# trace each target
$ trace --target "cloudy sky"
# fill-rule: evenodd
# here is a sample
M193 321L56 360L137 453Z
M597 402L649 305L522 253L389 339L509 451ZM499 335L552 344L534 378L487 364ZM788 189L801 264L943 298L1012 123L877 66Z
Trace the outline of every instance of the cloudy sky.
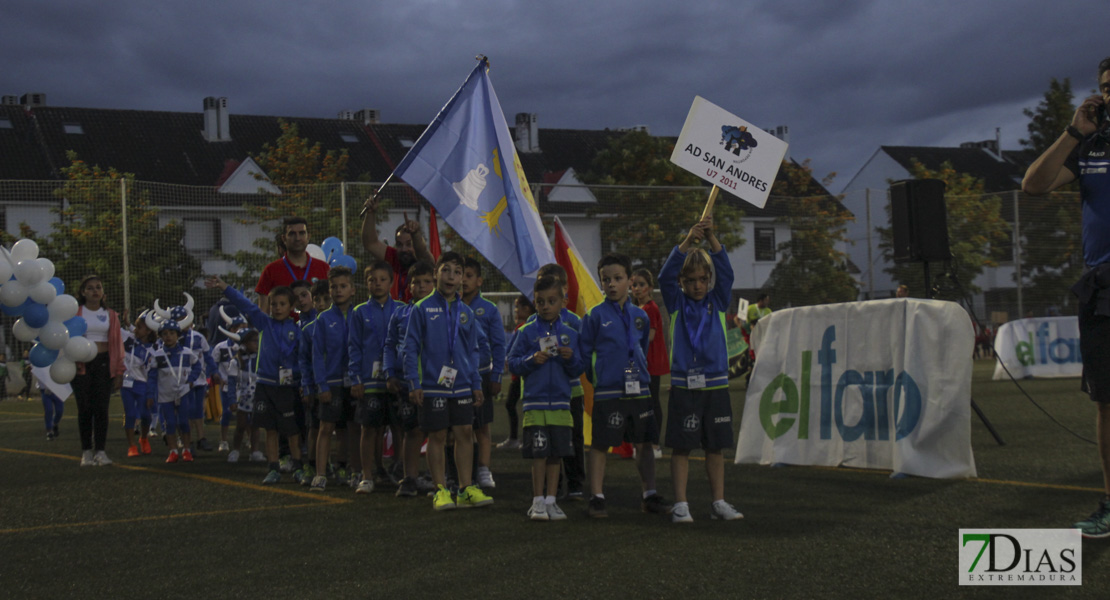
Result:
M490 56L492 80L511 126L515 112L537 112L541 128L615 128L646 124L654 134L677 135L694 96L699 95L760 126L789 125L793 158L811 158L816 173L839 172L831 190L838 191L880 145L950 145L993 137L1000 126L1003 148L1016 149L1027 130L1022 108L1036 106L1052 78L1070 77L1080 98L1093 90L1097 62L1110 53L1104 28L1109 24L1106 0L952 0L589 1L459 0L257 1L7 0L0 26L0 93L45 92L51 105L200 112L203 96L227 96L232 113L333 118L340 109L378 108L385 122L428 123L473 67L475 53Z

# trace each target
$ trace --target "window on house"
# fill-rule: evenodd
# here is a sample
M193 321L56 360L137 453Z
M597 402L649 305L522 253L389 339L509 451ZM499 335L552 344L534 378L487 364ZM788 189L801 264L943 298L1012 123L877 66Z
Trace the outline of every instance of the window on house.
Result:
M79 123L69 122L71 123L63 123L63 129L64 133L69 134L84 134L83 126Z
M0 129L12 129L12 123L9 117L0 117Z
M773 227L755 227L755 261L776 261L776 256L775 231Z
M184 219L183 224L185 228L184 244L188 252L203 254L212 253L222 249L220 220L216 219Z
M356 143L359 141L357 137L354 133L348 132L341 132L339 135L342 141L349 143Z

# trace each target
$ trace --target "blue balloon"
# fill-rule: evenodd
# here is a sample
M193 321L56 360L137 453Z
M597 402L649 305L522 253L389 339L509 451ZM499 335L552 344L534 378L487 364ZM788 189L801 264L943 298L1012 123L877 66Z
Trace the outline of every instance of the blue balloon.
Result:
M342 241L335 237L328 237L320 245L325 257L329 262L336 257L344 255L345 251Z
M337 261L339 265L349 268L353 272L357 272L357 263L355 259L351 256L347 255L341 255Z
M63 323L66 327L71 338L82 336L87 332L87 323L83 316L75 316Z
M55 288L59 295L63 294L65 289L65 284L60 278L56 277L52 277L49 281Z
M29 359L32 365L39 367L47 367L54 363L60 351L50 349L44 346L40 343L36 343L29 351Z
M6 305L0 304L0 311L9 316L14 316L18 317L23 315L27 307L35 303L29 296L22 304L15 307L10 307Z
M22 317L28 326L35 328L40 328L49 322L49 313L46 305L31 301L24 309Z

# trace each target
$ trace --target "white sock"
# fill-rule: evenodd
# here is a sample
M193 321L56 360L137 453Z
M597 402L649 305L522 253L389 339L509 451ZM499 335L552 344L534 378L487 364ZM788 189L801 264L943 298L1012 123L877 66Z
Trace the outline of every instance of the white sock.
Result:
M652 489L643 492L643 499L646 499L651 496L656 494L658 492L654 489Z
M533 504L536 504L543 503L545 499L544 496L534 496L533 500Z
M593 495L597 498L601 500L604 500L605 498L604 494L602 493L601 493Z
M554 505L556 501L556 497L554 496L545 496L544 499L544 504L550 506L550 505Z
M676 509L680 507L688 507L688 502L683 501L685 502L675 502L673 506L675 510Z
M713 505L719 507L723 507L727 504L725 500L721 499L722 500L717 500L713 502Z

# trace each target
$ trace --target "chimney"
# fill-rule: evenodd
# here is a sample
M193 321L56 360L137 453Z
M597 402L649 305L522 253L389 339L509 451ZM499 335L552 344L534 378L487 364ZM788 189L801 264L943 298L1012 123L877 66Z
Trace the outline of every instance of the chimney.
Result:
M977 142L965 142L960 144L960 148L977 148L983 150L999 161L1003 160L1000 148L1000 130L996 128L996 138Z
M788 144L789 144L790 140L789 127L784 125L780 125L768 129L768 133ZM788 146L786 154L783 159L785 161L791 161L789 146Z
M19 105L19 100L17 96L13 95L3 95L0 101L0 105L7 106L12 106Z
M229 126L228 101L226 97L206 97L203 102L204 110L204 128L202 132L204 139L210 142L216 142L231 141Z
M354 120L359 120L365 125L376 124L380 123L380 111L377 109L366 108L356 112L354 115Z
M515 144L519 153L534 153L540 151L538 136L538 122L536 113L518 113L516 116L516 126L515 130L516 136Z
M46 97L44 93L26 93L20 99L20 104L21 104L28 108L38 107L46 105Z

